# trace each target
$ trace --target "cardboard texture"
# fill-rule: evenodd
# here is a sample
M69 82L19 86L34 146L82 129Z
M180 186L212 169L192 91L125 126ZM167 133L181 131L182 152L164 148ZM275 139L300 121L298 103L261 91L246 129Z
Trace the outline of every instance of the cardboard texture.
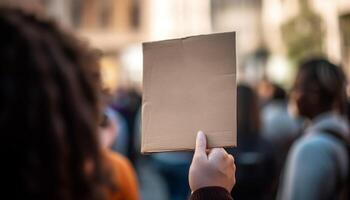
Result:
M236 65L235 32L208 34L178 39L147 43L143 43L143 89L142 112L142 136L141 153L170 151L193 150L195 146L195 141L198 130L202 130L206 134L209 148L216 147L229 147L236 146Z

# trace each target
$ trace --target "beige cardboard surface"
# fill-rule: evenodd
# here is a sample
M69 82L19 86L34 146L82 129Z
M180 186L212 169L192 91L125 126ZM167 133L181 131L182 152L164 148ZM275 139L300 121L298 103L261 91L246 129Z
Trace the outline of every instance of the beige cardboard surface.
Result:
M146 153L154 152L188 150L194 149L197 131L201 130L206 134L209 147L223 147L236 146L236 63L235 40L235 32L194 36L185 38L155 42L143 43L143 89L142 112L142 137L141 152Z

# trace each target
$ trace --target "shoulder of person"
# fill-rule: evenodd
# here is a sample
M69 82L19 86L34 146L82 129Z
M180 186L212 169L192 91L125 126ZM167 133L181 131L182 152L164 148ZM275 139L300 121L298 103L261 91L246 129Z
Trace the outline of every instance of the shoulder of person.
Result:
M111 192L111 199L135 200L139 199L138 183L136 173L132 165L128 159L120 154L107 149L102 152L109 171L111 173L110 176L112 180L117 185L117 191Z
M109 164L116 166L119 168L132 168L132 166L130 162L127 158L120 154L111 150L104 150L103 153L106 160Z
M321 133L317 133L309 135L304 136L300 138L292 145L291 152L294 156L300 156L305 158L316 159L320 156L322 156L322 160L327 159L327 155L329 155L329 159L335 155L333 154L337 154L341 152L346 152L346 147L343 143L343 142L329 134L325 134L320 132Z

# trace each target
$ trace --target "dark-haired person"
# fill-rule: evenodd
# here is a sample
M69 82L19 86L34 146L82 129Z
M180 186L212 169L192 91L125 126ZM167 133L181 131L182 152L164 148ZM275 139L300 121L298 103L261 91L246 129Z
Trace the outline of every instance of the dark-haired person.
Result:
M327 59L315 59L307 60L301 63L294 85L291 96L297 107L299 114L309 119L309 125L304 132L302 137L295 142L291 148L288 157L283 182L279 190L278 199L285 200L297 200L301 199L314 200L327 200L340 199L341 191L347 181L349 161L348 157L347 146L350 136L348 122L345 115L346 113L346 78L341 68L329 62Z
M137 200L140 199L137 179L135 171L132 166L131 162L125 157L118 153L111 150L111 147L116 138L118 133L117 131L118 125L113 117L113 111L107 108L104 115L103 119L100 125L99 132L101 146L103 149L104 164L106 165L109 170L109 177L115 182L118 187L116 191L108 191L109 199Z
M302 129L303 125L303 121L301 117L294 116L289 112L288 103L288 99L286 93L283 88L273 83L273 91L271 99L261 108L262 132L263 137L273 145L276 156L277 166L277 170L278 177L281 172L285 163L286 159L289 149L295 140L300 136Z
M271 143L270 143L262 137L260 127L261 124L259 115L260 111L258 103L258 97L253 89L246 85L241 84L237 86L237 143L239 144L236 148L227 150L234 155L236 161L237 171L236 175L237 179L237 182L232 192L233 199L245 200L249 200L253 199L258 200L265 200L273 198L274 184L276 180L276 164L274 148Z
M29 12L25 12L19 9L0 7L0 129L1 135L0 146L1 168L1 180L4 184L1 188L1 198L36 200L87 200L122 199L124 198L108 195L123 192L110 175L111 169L107 164L98 139L98 126L100 121L99 96L101 91L99 77L98 58L89 48L74 37L60 29L54 22L46 20L44 16L37 16ZM191 188L193 192L192 199L230 199L228 195L234 184L234 165L233 158L222 149L214 149L206 155L206 140L202 133L197 139L197 146L189 175ZM115 173L124 173L120 171Z

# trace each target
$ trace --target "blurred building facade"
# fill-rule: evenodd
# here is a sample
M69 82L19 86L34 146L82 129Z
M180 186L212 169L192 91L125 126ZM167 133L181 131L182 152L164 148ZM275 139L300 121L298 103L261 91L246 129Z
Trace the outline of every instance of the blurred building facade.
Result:
M142 53L141 42L165 39L217 32L232 31L237 31L237 55L239 70L239 78L249 82L266 77L283 84L289 84L296 64L303 57L313 55L325 55L335 62L343 65L346 71L350 76L350 1L346 0L210 0L73 0L38 0L45 6L47 13L78 33L95 47L101 50L104 55L102 62L106 83L110 87L134 85L140 85L142 81Z

